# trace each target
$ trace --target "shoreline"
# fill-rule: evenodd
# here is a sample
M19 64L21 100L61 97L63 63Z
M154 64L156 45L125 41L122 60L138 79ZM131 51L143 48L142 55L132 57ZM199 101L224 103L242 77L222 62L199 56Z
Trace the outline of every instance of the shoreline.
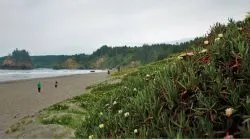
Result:
M59 77L49 77L30 79L12 81L2 82L0 84L0 124L0 138L5 135L5 130L20 119L28 115L32 115L41 110L59 102L82 94L86 91L86 87L95 83L101 82L107 80L108 76L106 72L99 72L94 73L80 74L57 76ZM42 93L38 93L37 88L37 82L40 81L43 83ZM55 81L58 81L58 88L55 88L54 85Z
M23 70L2 70L1 70L0 68L0 84L2 83L19 81L24 80L36 79L40 78L41 79L46 78L50 78L63 76L80 75L94 73L99 73L108 72L105 70L97 69L93 70L89 69L81 70L70 69L62 70L44 69ZM95 72L92 72L93 71Z
M48 77L36 77L38 78L34 77L36 78L22 79L13 80L5 81L0 81L0 85L3 84L8 84L12 83L23 82L32 80L41 79L41 80L44 79L58 78L72 76L78 76L90 74L107 73L105 72L88 72L90 73L79 74L75 74L63 75L59 75Z

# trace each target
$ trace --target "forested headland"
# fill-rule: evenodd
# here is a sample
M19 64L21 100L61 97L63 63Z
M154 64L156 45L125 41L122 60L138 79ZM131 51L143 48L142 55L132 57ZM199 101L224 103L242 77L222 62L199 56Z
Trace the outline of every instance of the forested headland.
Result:
M164 44L166 43L158 44L153 44L151 45L145 44L142 46L136 46L132 47L126 46L118 46L114 47L105 45L95 51L91 54L87 54L81 53L83 54L67 55L56 55L34 56L30 56L28 50L19 50L17 49L13 51L11 55L0 58L1 68L10 69L22 69L43 68L66 69L99 69L116 68L117 66L128 67L133 67L146 64L154 61L163 59L174 53L182 51L188 48L191 44L196 41L190 41L188 42L172 44ZM194 39L198 40L199 38Z
M17 49L13 51L12 54L9 55L5 57L0 58L1 65L0 67L3 69L32 69L33 67L32 61L28 51L24 50L19 50Z

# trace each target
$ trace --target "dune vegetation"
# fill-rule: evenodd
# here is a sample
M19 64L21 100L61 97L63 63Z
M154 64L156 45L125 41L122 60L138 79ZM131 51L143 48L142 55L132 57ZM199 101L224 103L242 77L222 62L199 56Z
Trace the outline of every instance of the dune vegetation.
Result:
M190 138L197 137L201 138L224 137L250 137L250 52L249 48L250 44L250 18L248 17L243 21L237 21L230 20L227 25L216 23L204 37L197 39L185 52L173 55L165 59L143 66L139 67L131 72L122 72L122 74L115 73L116 76L123 76L120 82L112 84L105 83L92 87L90 92L83 95L75 97L60 104L55 105L42 112L40 118L42 122L46 124L55 123L69 126L75 129L75 134L77 138L142 138L167 138ZM56 119L46 117L52 112L63 119L59 123ZM73 106L80 112L72 111ZM61 115L66 112L66 116Z

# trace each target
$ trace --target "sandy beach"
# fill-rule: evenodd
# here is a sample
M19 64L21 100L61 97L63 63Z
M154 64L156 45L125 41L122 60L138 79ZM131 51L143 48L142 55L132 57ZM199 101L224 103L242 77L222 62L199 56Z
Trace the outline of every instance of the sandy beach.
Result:
M34 114L40 110L44 109L51 105L66 99L84 93L86 87L94 83L104 81L107 77L107 73L89 73L91 74L74 75L55 77L35 79L16 81L12 81L8 82L0 83L0 96L1 94L0 101L0 138L4 136L6 128L13 124L25 116ZM43 84L42 93L37 93L37 84L39 80ZM58 88L55 88L54 85L55 81L58 81Z

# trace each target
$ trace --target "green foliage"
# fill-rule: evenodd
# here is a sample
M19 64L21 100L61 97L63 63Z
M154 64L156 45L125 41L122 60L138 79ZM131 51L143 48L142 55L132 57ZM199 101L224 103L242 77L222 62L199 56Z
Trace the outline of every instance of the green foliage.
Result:
M57 115L45 117L41 119L41 122L44 124L57 124L64 125L68 125L72 122L73 116L69 114L65 114L60 116Z
M56 56L50 55L46 55L48 56L31 56L31 58L35 68L54 68L57 64L62 63L70 57L71 56L60 55Z
M17 49L13 51L12 54L6 57L4 57L1 61L0 59L0 63L3 63L0 66L0 68L13 69L32 69L33 67L31 59L29 55L29 52L25 50L19 50Z
M182 51L180 50L185 50L191 42L185 42L187 43L182 43L178 45L166 44L160 44L146 45L146 44L141 47L129 47L125 46L121 47L112 47L104 46L99 49L92 54L90 58L97 59L101 57L105 57L106 59L104 63L103 61L102 67L109 68L113 68L119 66L124 66L128 65L132 62L138 61L142 64L146 64L150 62L152 62L160 58L162 59L168 57L168 55L174 53Z
M28 52L24 50L17 50L19 49L14 50L12 54L12 58L17 61L32 61L34 67L37 68L55 68L53 69L69 68L65 63L68 59L72 59L78 64L77 68L83 69L102 68L115 68L118 66L130 66L134 67L139 65L143 65L157 60L161 60L168 57L170 54L178 52L184 50L193 43L193 41L172 45L173 44L158 44L148 45L146 44L140 47L134 46L136 47L129 47L125 46L113 47L105 45L98 49L90 55L82 54L71 55L67 56L65 55L61 55L33 56L30 57ZM0 57L0 63L2 61Z
M38 118L39 121L44 124L57 124L67 126L71 128L78 128L79 126L79 122L83 120L85 116L84 116L86 112L80 107L78 103L77 103L71 99L63 103L60 103L53 105L45 110L41 112Z
M53 110L56 111L62 110L66 110L70 107L64 104L54 104L56 105L52 105L51 108L50 106L48 110L53 111Z
M1 66L3 62L5 58L6 57L0 57L0 64Z
M164 44L144 45L141 47L129 47L125 46L115 47L110 47L106 45L103 46L94 52L90 55L81 54L77 55L69 56L68 58L70 57L74 59L79 65L80 63L80 68L84 69L97 68L115 68L118 66L122 66L133 65L133 63L147 64L148 63L156 60L160 58L162 59L168 57L169 54L175 53L180 51L186 49L191 42L185 42L187 43L182 43L178 45ZM65 68L61 65L65 60L58 64L57 64L56 68Z
M11 57L13 60L18 61L31 61L29 54L29 52L25 50L19 50L17 49L13 51Z
M229 134L235 137L250 137L250 109L249 100L250 96L249 92L250 88L250 71L249 30L247 29L239 30L239 27L250 28L250 21L241 22L240 26L231 20L228 25L223 25L217 24L211 29L211 33L205 38L197 38L192 44L192 48L187 51L192 51L193 55L173 56L169 58L138 68L138 70L129 74L123 78L122 82L113 86L103 86L92 90L91 94L89 94L88 101L94 101L92 106L86 105L88 112L85 119L75 133L78 138L86 138L91 135L97 138L115 138L119 137L126 138L133 138L137 137L144 138L195 138L202 138L223 137ZM228 108L234 108L232 115L228 115L225 111ZM223 34L219 41L213 39L218 38L218 34ZM204 45L203 40L209 40L209 45ZM205 47L207 51L202 51Z

